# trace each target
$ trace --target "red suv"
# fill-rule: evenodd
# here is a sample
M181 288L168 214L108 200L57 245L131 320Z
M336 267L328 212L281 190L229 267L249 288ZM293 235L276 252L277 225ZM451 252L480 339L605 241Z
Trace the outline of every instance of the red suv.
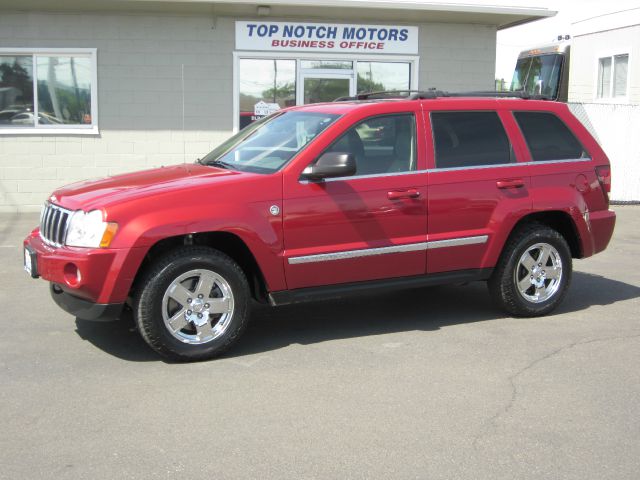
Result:
M195 360L218 356L237 340L247 324L251 298L274 306L364 291L485 280L494 299L509 315L536 316L548 313L562 301L571 280L572 258L585 258L605 249L612 235L616 215L609 209L610 163L600 146L563 103L518 98L452 97L428 92L401 99L359 99L289 108L252 124L197 162L74 184L57 190L44 205L40 225L24 240L26 271L50 282L52 298L66 311L84 320L116 319L129 307L144 339L157 352L172 359Z

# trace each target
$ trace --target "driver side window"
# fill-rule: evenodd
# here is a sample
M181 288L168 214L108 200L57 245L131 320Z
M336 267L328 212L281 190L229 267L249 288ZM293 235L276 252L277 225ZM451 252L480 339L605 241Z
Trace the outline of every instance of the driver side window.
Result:
M356 175L370 175L412 171L416 169L416 131L414 114L399 114L385 115L367 118L353 126L330 146L327 152L344 153L351 153L356 159Z

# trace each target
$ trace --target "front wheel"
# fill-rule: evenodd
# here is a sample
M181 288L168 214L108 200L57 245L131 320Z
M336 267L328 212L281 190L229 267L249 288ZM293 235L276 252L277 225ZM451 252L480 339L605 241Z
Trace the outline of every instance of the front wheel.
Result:
M249 289L245 275L238 265L228 256L212 248L196 246L186 246L175 250L157 260L142 277L135 300L134 311L138 327L145 341L158 353L170 359L182 361L204 360L218 356L229 348L239 337L247 323L249 299Z
M569 247L563 236L556 231L542 224L533 223L520 228L507 242L497 266L488 282L490 292L495 302L511 315L529 317L545 315L550 312L560 304L566 293L572 276L572 259Z

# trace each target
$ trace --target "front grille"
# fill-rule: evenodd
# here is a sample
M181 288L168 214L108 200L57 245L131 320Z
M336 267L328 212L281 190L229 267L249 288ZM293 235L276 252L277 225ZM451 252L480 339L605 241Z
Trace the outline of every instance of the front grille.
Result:
M47 202L43 208L40 225L40 236L48 244L58 247L64 245L70 219L72 212L51 203Z

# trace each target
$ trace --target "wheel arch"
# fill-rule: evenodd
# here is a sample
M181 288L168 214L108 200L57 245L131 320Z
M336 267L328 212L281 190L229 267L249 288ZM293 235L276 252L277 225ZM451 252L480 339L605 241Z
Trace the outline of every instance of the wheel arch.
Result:
M573 258L584 258L584 252L578 229L571 215L567 212L559 210L552 210L548 211L534 212L521 218L513 227L507 239L507 241L523 226L529 223L539 223L547 226L557 231L564 237L568 244Z
M132 284L130 296L132 297L140 279L156 258L183 245L194 245L211 247L227 255L237 263L245 274L251 290L251 296L260 303L267 303L267 284L263 273L255 257L245 242L236 234L223 231L213 231L179 235L168 237L158 241L150 247L139 268Z

